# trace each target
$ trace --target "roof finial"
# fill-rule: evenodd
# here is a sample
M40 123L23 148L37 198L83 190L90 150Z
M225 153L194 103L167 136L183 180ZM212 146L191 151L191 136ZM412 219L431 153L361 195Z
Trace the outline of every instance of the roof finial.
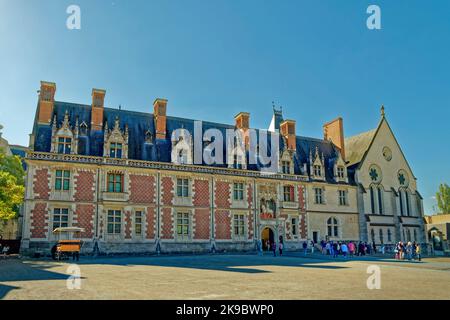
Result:
M382 105L380 110L381 114L381 117L384 118L385 116L385 109L384 105Z

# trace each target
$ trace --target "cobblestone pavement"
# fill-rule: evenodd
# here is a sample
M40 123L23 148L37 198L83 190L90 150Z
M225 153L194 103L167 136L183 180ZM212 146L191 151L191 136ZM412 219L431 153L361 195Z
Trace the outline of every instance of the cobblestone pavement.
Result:
M81 272L81 289L67 290L68 268L72 262L56 262L48 260L40 260L0 259L0 299L450 299L450 258L428 258L420 262L407 262L388 259L370 258L347 261L341 259L335 260L317 255L305 257L294 255L279 257L235 254L237 255L219 255L131 257L82 258L78 264ZM369 276L366 269L371 265L379 265L381 273L381 290L368 290L366 283Z

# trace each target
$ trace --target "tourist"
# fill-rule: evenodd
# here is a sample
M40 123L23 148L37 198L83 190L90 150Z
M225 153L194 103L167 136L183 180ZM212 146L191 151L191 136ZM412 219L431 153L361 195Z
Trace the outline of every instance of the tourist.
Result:
M311 253L314 254L314 250L315 244L314 240L311 240Z
M273 255L275 258L276 254L276 247L277 249L276 244L277 243L273 242L271 247L273 252Z
M410 261L412 258L412 244L409 240L406 246L407 259Z
M307 254L307 246L308 246L306 241L304 241L302 247L303 245L304 256L308 255Z
M383 244L381 244L381 249L380 247L381 251L381 254L384 255L385 253L385 245Z
M376 245L374 241L372 244L373 250L373 254L376 254L377 252Z
M271 250L271 245L269 240L266 240L266 250L269 251Z
M419 243L417 243L415 253L418 260L419 261L421 261L421 247Z
M365 254L365 246L363 242L360 242L358 246L358 256L364 256Z
M332 251L331 246L331 245L329 241L327 242L326 243L326 253L327 255L331 255L331 249Z
M333 258L337 258L339 252L338 249L338 244L336 241L335 244L334 242L332 246L333 252Z
M348 249L348 247L344 242L341 246L341 250L344 257L345 258L347 257Z
M282 256L283 246L283 244L280 240L279 247L279 252L280 256Z
M326 243L323 239L321 242L321 244L322 254L325 255L327 254Z
M353 258L355 251L355 246L353 242L351 240L348 245L348 250L351 258L352 256Z

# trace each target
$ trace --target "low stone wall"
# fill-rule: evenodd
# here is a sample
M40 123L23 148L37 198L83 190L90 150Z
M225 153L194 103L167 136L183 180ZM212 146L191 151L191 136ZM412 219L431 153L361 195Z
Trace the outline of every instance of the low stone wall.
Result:
M223 241L218 241L212 242L208 240L201 242L170 242L158 241L150 242L109 242L97 241L98 250L94 250L95 245L94 241L84 241L81 250L81 255L117 255L126 254L130 255L175 254L187 253L192 254L199 254L215 252L220 253L231 252L235 253L242 252L256 252L256 243L253 241L241 241L237 242ZM51 252L51 247L57 242L53 241L29 241L26 246L22 246L21 255L32 256L38 253L42 256L50 256ZM302 250L302 242L295 241L284 241L284 251L297 251Z

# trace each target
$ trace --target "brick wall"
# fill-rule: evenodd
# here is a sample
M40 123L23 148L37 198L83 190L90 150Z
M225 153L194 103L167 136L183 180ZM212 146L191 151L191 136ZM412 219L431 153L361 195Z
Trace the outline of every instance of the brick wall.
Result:
M162 224L161 231L161 238L164 239L173 239L172 224L173 226L172 215L172 210L169 208L164 208L162 209L161 210L161 220Z
M231 239L231 223L230 212L227 210L216 210L215 215L216 240L217 239Z
M304 186L299 186L298 189L298 199L300 210L300 222L299 227L300 235L303 239L307 238L307 232L305 204L304 193Z
M218 208L230 208L231 204L230 193L230 183L221 181L217 181L215 184L215 206Z
M127 210L126 209L124 217L125 221L125 239L131 239L132 226L131 211Z
M75 214L77 218L77 222L74 226L80 227L85 229L85 230L81 235L82 238L92 238L94 235L93 231L94 227L95 205L91 204L77 204L75 212Z
M160 204L165 205L172 205L173 197L175 191L174 186L174 184L171 177L162 177L161 181L162 195L161 199L162 203Z
M148 207L147 209L146 220L147 225L146 234L146 238L149 239L154 239L156 230L155 229L155 208L151 207Z
M41 239L47 238L48 226L48 216L47 207L46 203L36 203L34 208L31 211L31 238L43 238Z
M253 239L253 229L254 221L253 223L254 218L252 208L253 202L253 191L252 184L248 184L247 191L248 207L249 211L248 218L248 239Z
M155 176L148 176L131 174L129 175L130 185L130 201L136 203L153 203L155 200Z
M87 171L78 171L76 177L74 195L74 201L94 201L95 189L95 173Z
M34 177L33 190L35 200L36 199L43 199L47 200L49 199L50 191L49 183L51 178L48 169L44 168L42 169L36 169Z
M209 181L207 180L194 180L193 184L194 198L193 200L194 206L199 207L209 207L210 203L210 198Z
M209 208L205 208L207 209L195 209L194 215L195 223L195 228L194 239L209 239L210 235L210 212Z

